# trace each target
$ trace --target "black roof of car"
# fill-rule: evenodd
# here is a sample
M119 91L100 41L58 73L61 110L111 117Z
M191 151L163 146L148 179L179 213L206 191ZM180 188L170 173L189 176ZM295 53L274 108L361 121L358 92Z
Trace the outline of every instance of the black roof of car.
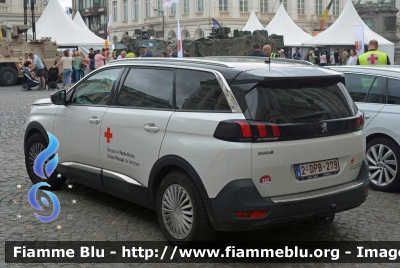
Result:
M304 61L287 59L279 59L263 57L208 57L172 58L158 58L154 57L150 58L137 58L112 61L108 66L119 65L140 65L158 67L169 66L210 69L221 73L229 83L231 81L240 73L245 72L250 76L263 78L266 77L303 77L336 76L343 76L341 73L314 65ZM267 62L270 59L270 63Z

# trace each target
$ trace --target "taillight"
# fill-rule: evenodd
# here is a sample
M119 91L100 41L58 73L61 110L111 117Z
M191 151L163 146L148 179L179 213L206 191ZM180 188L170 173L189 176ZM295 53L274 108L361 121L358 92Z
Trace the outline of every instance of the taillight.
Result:
M364 117L364 113L362 111L358 111L358 113L357 113L355 121L354 126L356 129L362 129L364 125L365 120Z
M274 141L279 139L281 135L280 130L278 125L274 124L254 122L250 122L246 120L230 120L226 121L221 121L218 125L215 131L214 136L215 138L227 141L236 142L255 142Z

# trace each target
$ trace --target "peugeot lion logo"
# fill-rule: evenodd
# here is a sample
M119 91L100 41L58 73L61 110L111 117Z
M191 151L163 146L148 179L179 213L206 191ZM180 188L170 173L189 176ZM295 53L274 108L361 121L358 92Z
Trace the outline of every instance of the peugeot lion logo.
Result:
M327 132L328 132L327 127L327 123L325 122L321 125L322 131L322 133Z

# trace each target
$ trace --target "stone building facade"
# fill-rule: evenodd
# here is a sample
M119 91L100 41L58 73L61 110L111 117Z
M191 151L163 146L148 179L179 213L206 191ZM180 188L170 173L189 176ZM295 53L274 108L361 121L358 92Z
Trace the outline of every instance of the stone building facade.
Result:
M265 26L270 22L277 11L281 2L283 3L289 15L297 25L305 31L311 34L315 31L319 31L322 15L330 0L180 0L178 4L174 4L172 8L162 7L166 0L108 0L108 6L109 14L112 14L111 39L114 43L118 42L126 30L131 36L135 29L141 29L141 27L154 30L157 38L171 39L176 38L177 32L177 20L180 20L182 35L183 39L193 39L210 36L212 24L212 17L225 26L230 27L232 32L236 29L241 30L244 26L248 19L251 11L254 10L261 23ZM326 23L325 28L329 27L338 17L348 0L334 0ZM94 0L82 0L90 2Z
M2 32L2 36L5 38L11 38L11 30L12 26L16 25L20 25L24 24L24 9L23 4L24 0L0 0L0 28ZM49 0L37 0L35 6L34 4L35 21L37 21L44 10ZM27 20L28 25L32 25L32 19L31 6L29 3L28 8L28 22Z

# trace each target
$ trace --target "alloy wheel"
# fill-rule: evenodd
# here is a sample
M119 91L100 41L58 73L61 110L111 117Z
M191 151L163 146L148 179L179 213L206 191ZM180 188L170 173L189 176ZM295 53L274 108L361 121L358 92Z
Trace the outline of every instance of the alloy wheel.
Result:
M34 162L39 153L43 151L45 148L45 147L42 143L38 142L35 142L31 147L29 151L29 165L33 173L33 170Z
M369 177L370 181L376 185L381 186L385 186L390 184L396 176L397 172L397 161L396 157L394 153L388 146L381 144L376 144L371 147L367 152L366 156L369 163Z
M187 237L192 229L193 225L193 205L190 196L184 188L177 184L173 184L168 187L165 191L162 198L162 213L163 221L168 231L174 238L179 239L183 239Z

